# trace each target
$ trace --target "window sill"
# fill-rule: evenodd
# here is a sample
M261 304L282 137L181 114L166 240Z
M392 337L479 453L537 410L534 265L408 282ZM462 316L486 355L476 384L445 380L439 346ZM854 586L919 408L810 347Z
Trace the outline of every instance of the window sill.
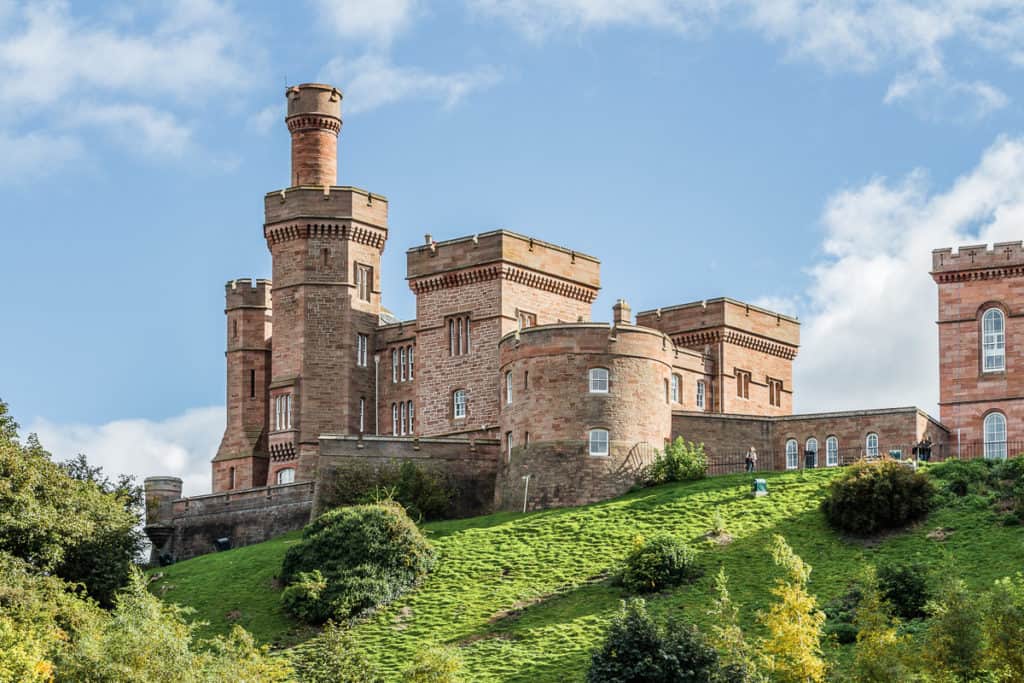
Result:
M610 457L610 453L605 453L601 454L595 453L588 453L588 457L599 458L608 458Z

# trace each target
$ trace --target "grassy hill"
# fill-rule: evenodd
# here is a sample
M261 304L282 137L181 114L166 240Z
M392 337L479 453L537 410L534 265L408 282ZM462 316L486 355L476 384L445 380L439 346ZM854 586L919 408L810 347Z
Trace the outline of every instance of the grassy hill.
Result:
M422 587L356 626L354 634L386 672L399 671L417 649L432 641L459 644L476 681L580 681L605 625L625 595L606 578L632 546L634 537L668 531L700 548L707 573L698 583L650 598L651 613L662 616L677 611L704 627L713 573L724 565L735 601L742 605L747 626L754 626L757 610L771 602L769 591L778 574L766 549L772 534L781 533L813 568L811 587L822 603L838 596L863 564L884 559L921 558L941 572L959 574L974 588L988 588L994 579L1018 571L1024 562L1024 526L1002 526L989 506L971 497L939 509L913 529L866 542L841 538L826 526L818 505L826 485L839 472L819 470L810 472L767 474L771 496L755 500L747 495L750 479L741 475L656 487L590 506L524 514L502 513L472 519L426 524L425 530L438 549L439 565ZM308 637L309 631L295 627L280 611L274 578L286 548L298 538L297 532L254 546L198 558L155 571L154 592L195 610L196 618L209 622L206 632L222 632L236 621L265 641L288 647ZM722 546L705 538L717 512L734 540ZM845 660L847 647L829 645L829 656ZM940 527L946 530L945 540L929 538L928 533Z

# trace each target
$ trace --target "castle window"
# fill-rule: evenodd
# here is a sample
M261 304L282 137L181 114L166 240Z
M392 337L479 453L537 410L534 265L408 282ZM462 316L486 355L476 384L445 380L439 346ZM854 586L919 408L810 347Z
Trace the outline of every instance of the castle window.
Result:
M462 419L466 417L467 402L465 390L460 389L453 392L453 410L452 414L454 419Z
M604 368L593 368L589 370L589 393L609 393L609 371Z
M676 404L680 403L682 379L680 375L676 374L673 374L671 380L671 401Z
M368 336L364 334L357 334L357 366L362 367L366 367L368 363Z
M769 402L771 406L779 407L781 406L782 386L782 382L783 381L769 378L768 380L769 394Z
M805 454L808 459L808 466L817 467L818 442L816 438L812 437L805 442Z
M866 438L865 445L865 457L868 459L878 458L879 454L879 439L877 433L869 433Z
M449 355L452 356L464 355L470 353L470 320L468 315L461 315L448 319Z
M359 400L359 433L363 433L365 430L365 398L361 397Z
M235 467L230 467L228 474L228 489L235 489Z
M794 439L787 440L785 445L786 467L787 470L792 470L797 469L799 465L798 454L798 442Z
M511 462L511 456L512 452L513 442L512 432L508 431L505 435L506 455L507 462Z
M696 385L696 407L702 410L705 406L706 389L704 380L699 380Z
M536 314L520 310L517 309L517 325L520 330L535 326L536 326L537 322Z
M274 427L276 431L281 431L291 429L291 420L292 402L290 394L282 394L275 397L275 416Z
M397 437L398 433L398 408L396 403L392 403L392 435Z
M837 437L833 436L829 436L826 440L826 466L837 466L839 463L839 446Z
M256 372L255 369L250 369L249 374L249 383L250 393L249 391L250 398L254 398L256 394L255 391L255 376Z
M289 484L295 481L295 468L285 468L277 471L276 480L277 484Z
M592 456L605 456L609 455L609 434L607 430L601 429L592 429L589 433L589 454Z
M528 371L524 371L523 382L523 389L526 390L529 388L529 373Z
M403 347L400 351L400 359L401 379L403 382L406 381L407 372L406 363L407 362L406 355L406 349Z
M408 364L408 376L409 380L414 380L414 347L409 345L407 354Z
M400 405L400 432L403 437L407 434L407 418L406 405L403 401Z
M237 319L232 321L233 329L233 337L237 339L238 335L238 323Z
M995 372L1005 370L1005 322L1003 312L997 308L991 308L986 310L982 317L983 345L982 351L984 372Z
M530 442L530 433L531 432L528 431L524 432L523 447L525 448L529 446Z
M1002 413L994 412L987 415L984 420L984 457L988 459L1006 459L1007 455L1006 428L1006 418Z
M737 388L737 398L749 399L749 387L751 379L751 372L736 369L735 373Z
M409 434L415 433L414 424L414 405L412 400L407 401L408 423L408 430Z
M326 269L328 265L329 257L329 251L327 248L323 248L321 251L322 268Z
M369 302L370 300L372 285L372 267L361 264L356 264L355 269L355 275L358 299Z
M398 354L397 349L392 349L391 357L392 359L392 367L393 383L398 383Z
M667 378L664 382L664 391L665 399L666 403L670 403L670 392L669 381Z
M513 395L513 377L511 371L505 373L506 404L511 404Z

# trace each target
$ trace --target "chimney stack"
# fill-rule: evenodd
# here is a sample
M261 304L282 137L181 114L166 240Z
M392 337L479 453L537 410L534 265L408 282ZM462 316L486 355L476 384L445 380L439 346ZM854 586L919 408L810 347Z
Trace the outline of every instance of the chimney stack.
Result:
M630 326L632 323L631 309L628 303L623 299L618 299L616 303L613 307L613 321L615 325L625 324Z
M338 138L342 124L341 113L342 92L329 85L309 83L288 88L286 92L287 102L286 124L291 134L291 186L333 186L337 184L337 161Z

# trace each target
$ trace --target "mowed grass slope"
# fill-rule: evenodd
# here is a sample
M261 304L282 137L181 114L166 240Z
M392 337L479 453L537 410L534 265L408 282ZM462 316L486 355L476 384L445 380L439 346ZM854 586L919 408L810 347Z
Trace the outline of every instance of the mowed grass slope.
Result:
M864 564L885 559L920 558L944 573L957 573L975 588L988 588L994 579L1018 571L1024 563L1024 528L1001 526L991 509L968 498L953 507L941 508L915 528L868 543L841 538L827 527L818 507L828 482L840 472L822 471L768 474L770 497L749 498L749 478L740 475L651 488L592 506L519 514L509 513L424 525L438 552L437 568L420 588L356 626L354 634L384 671L396 675L418 649L431 642L459 644L475 681L580 681L604 628L626 595L606 578L631 548L636 536L671 533L699 547L707 574L695 584L648 598L653 614L681 613L706 628L713 573L722 565L730 576L730 588L748 626L756 629L756 612L771 602L770 590L778 574L766 549L772 534L783 534L797 552L814 567L810 586L823 604L842 593ZM235 620L265 641L287 646L302 640L310 631L296 628L281 612L274 578L286 549L299 535L291 534L263 544L199 558L159 570L164 576L152 586L167 599L196 609L196 618L210 622L206 632L223 632ZM706 535L717 512L734 540L726 545L709 542ZM945 541L930 540L926 534L940 526L950 531ZM844 648L829 646L832 658L847 659Z

